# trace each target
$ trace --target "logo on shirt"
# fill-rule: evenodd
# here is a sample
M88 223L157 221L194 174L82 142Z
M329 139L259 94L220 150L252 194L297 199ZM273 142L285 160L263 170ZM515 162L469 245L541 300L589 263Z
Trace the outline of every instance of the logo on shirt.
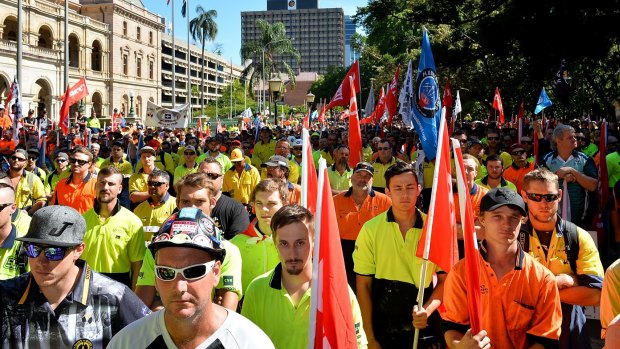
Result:
M74 344L72 348L75 349L91 349L93 348L93 344L90 340L86 339L81 339L77 341Z
M480 288L481 294L488 294L489 291L486 285L482 284L481 283Z
M7 270L14 271L18 270L16 259L14 256L10 256L5 262L3 266L3 268Z
M233 286L233 276L224 276L223 278L223 282L224 286Z

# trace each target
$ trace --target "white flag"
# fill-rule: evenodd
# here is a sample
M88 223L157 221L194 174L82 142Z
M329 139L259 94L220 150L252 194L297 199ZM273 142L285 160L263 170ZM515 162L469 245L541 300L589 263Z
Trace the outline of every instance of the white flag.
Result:
M369 117L372 113L375 108L375 103L374 90L372 85L371 88L369 92L369 94L366 105L365 106L365 110L364 117Z
M12 97L13 105L16 106L16 110L13 116L13 136L14 140L18 145L19 141L19 130L21 123L20 121L22 117L22 99L20 91L19 84L16 77L14 77L14 80L11 86L11 93Z
M461 103L460 98L459 92L457 89L456 103L455 101L454 113L455 117L462 111Z
M405 126L413 127L412 114L413 113L412 106L413 89L412 68L412 61L410 60L408 64L408 69L400 92L399 99L400 106L399 113Z

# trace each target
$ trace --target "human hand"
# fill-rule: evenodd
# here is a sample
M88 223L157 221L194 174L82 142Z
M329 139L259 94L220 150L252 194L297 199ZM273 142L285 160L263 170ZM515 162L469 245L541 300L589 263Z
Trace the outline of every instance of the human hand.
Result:
M413 319L412 323L415 328L420 329L424 329L428 327L428 315L426 311L423 307L419 308L416 304L413 308L412 313Z
M487 349L491 347L490 339L487 337L487 333L485 330L481 330L478 334L472 336L471 329L468 330L454 348L461 349L467 349L471 348L482 349Z
M559 274L555 276L556 286L557 284L558 289L563 290L561 289L569 288L575 286L575 281L572 276L571 276L567 274Z
M377 342L375 338L368 338L368 344L367 348L370 349L381 349L381 345Z
M573 173L574 169L570 167L563 167L559 169L554 173L561 179L565 179L566 176L570 174L570 175L574 177Z

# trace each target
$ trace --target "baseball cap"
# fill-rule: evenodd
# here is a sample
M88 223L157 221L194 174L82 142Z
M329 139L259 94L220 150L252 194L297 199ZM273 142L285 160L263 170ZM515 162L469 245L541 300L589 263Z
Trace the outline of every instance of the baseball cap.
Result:
M197 208L182 208L176 213L169 217L162 225L158 232L154 235L149 248L154 255L158 249L169 247L185 247L199 249L213 254L216 259L223 262L226 252L222 244L222 233L213 220Z
M353 173L356 173L360 171L366 171L370 173L372 175L374 175L374 168L370 163L364 162L359 162L355 167L353 171Z
M293 144L295 142L296 138L295 136L289 136L287 139L290 144Z
M61 247L68 247L78 245L82 243L86 230L86 223L83 217L75 209L68 206L53 205L44 207L36 211L32 218L30 226L26 235L22 237L16 238L16 240L31 243Z
M36 154L38 156L40 153L38 149L36 148L31 148L29 149L28 149L27 153L30 154Z
M191 145L187 145L184 149L184 153L186 151L191 151L195 153L196 153L196 151L195 147Z
M244 160L244 156L242 150L238 148L235 148L231 153L230 161L233 162L239 162L243 160Z
M293 147L299 147L303 146L303 140L301 139L295 139L295 141L293 143Z
M156 152L154 148L149 146L144 146L144 147L140 149L139 154L140 156L143 153L150 153L155 156L156 154Z
M24 149L18 148L20 149L16 149L13 153L14 154L20 154L27 158L28 156L27 151Z
M61 158L67 160L69 159L68 154L64 152L61 152L57 154L56 159L60 159Z
M261 167L275 167L279 166L284 167L288 169L289 167L287 159L284 157L279 155L275 155L271 157L270 157L268 161L264 163L261 164Z
M475 145L483 145L483 144L479 139L475 138L471 138L468 143L468 148L469 148Z
M523 144L517 143L515 143L510 146L509 151L511 153L518 150L525 150L525 148Z
M512 206L520 211L523 216L527 215L525 204L521 196L514 191L505 187L491 189L481 200L480 207L480 212L492 211L503 206L508 205Z
M241 147L242 145L241 141L237 140L233 140L231 143L231 146L237 146Z
M311 134L311 137L320 137L320 134L317 132L315 132Z

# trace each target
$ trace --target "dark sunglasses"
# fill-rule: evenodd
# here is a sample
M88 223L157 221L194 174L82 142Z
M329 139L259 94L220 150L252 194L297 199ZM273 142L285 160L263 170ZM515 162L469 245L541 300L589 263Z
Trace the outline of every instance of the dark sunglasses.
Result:
M301 147L294 147L293 150L299 150L300 151L304 149Z
M59 261L65 258L67 252L72 248L70 247L44 247L33 244L25 244L25 251L27 256L31 258L37 258L43 251L46 258L50 261Z
M386 151L391 149L388 147L380 147L376 149L379 151Z
M39 158L36 157L28 157L28 160L35 161Z
M213 173L205 173L205 174L208 178L212 180L216 180L222 176L221 174Z
M61 158L57 159L56 158L56 162L62 163L67 162L67 159Z
M147 183L149 187L151 186L155 187L159 187L165 184L167 184L167 182L148 181Z
M524 150L520 150L518 151L514 151L510 154L517 156L520 156L524 154L525 152Z
M156 265L155 268L157 278L163 281L171 281L175 280L178 274L182 274L184 279L189 281L196 280L200 279L207 275L208 272L212 270L215 265L215 260L202 264L198 264L179 269L165 266Z
M527 197L531 200L535 202L540 202L544 199L547 202L552 202L556 201L559 197L559 194L542 194L530 193L526 193Z
M15 156L11 156L10 159L14 161L22 162L27 160L26 158L22 158Z
M0 211L2 211L6 208L14 204L12 203L7 203L3 204L0 204Z
M69 161L70 164L77 164L78 166L82 166L88 163L89 163L89 161L76 159L77 158L71 158Z
M192 155L196 155L196 153L194 152L184 152L184 155L189 155L187 156Z
M498 140L501 138L497 137L487 137L488 140Z

